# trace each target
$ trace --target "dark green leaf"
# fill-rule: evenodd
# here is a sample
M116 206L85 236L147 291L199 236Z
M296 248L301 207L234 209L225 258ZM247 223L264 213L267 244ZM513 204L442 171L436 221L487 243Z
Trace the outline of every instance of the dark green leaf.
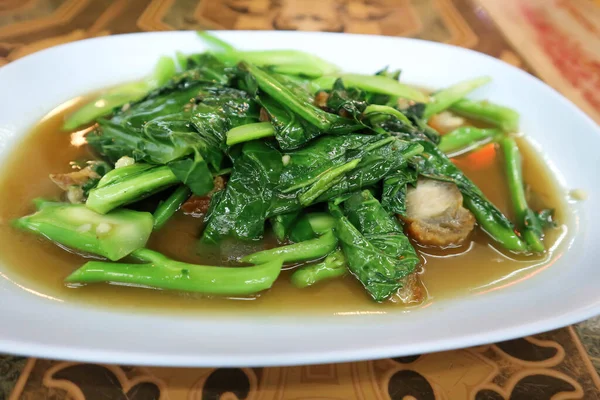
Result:
M409 158L421 151L421 145L403 141L388 135L362 135L352 134L340 136L326 136L318 138L302 149L285 153L284 157L288 160L283 170L278 187L278 195L270 210L270 216L295 210L305 205L326 201L335 197L373 185L389 175L403 168ZM341 175L331 173L345 165L352 166ZM315 192L318 188L324 189L316 198L307 194ZM307 196L311 199L308 203L302 202ZM360 160L355 166L349 163L356 160Z
M300 210L289 213L281 214L270 218L271 224L274 232L279 242L283 242L288 236L290 229L292 228L300 213Z
M275 130L275 134L280 146L283 150L291 150L299 147L322 134L318 129L288 109L282 106L267 95L261 95L260 102L267 113L270 121Z
M274 189L282 170L281 154L261 141L254 141L244 144L241 156L234 163L233 170L223 194L212 199L205 230L203 234L203 242L217 242L223 237L228 236L245 240L256 240L262 238L264 230L264 224L267 217L267 212L274 196Z
M418 176L417 170L411 167L407 167L384 179L383 190L381 198L381 202L383 207L388 213L393 214L405 215L406 211L406 201L407 185L416 183Z
M341 79L337 79L327 99L327 107L332 110L337 114L343 115L348 117L352 117L358 120L360 116L367 106L365 95L360 89L353 88L349 89L345 88Z
M345 216L339 206L329 203L330 211L337 221L336 231L348 263L349 268L376 301L382 301L390 297L402 286L401 279L414 271L419 262L417 255L396 220L387 213L368 190L354 195L344 202Z
M170 162L168 165L176 177L183 183L189 187L194 194L204 195L214 188L213 180L213 176L205 161L199 153L195 153L194 158L187 158Z

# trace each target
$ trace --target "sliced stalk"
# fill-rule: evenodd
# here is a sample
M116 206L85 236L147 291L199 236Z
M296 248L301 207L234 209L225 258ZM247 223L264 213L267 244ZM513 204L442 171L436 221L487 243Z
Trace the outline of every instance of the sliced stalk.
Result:
M426 119L449 108L454 104L462 99L471 92L479 87L484 85L490 82L492 78L485 76L461 82L435 93L431 96L430 101L426 106L424 113L423 118Z
M154 213L154 230L160 230L166 223L177 211L181 206L191 195L191 190L187 186L183 185L175 190L164 202L161 202Z
M95 212L80 204L61 203L38 200L35 203L38 210L35 214L22 217L13 222L15 227L43 236L60 245L83 252L100 256L113 260L118 260L126 256L135 250L145 246L152 231L153 217L148 213L122 209L103 215Z
M527 203L524 187L522 168L522 161L518 146L513 138L508 137L500 140L500 145L503 151L505 166L512 205L517 219L517 229L521 231L523 238L533 252L543 252L545 248L542 241L543 231L540 223L534 211L530 209Z
M139 259L143 259L146 263L142 264L127 264L93 261L87 263L67 277L66 283L82 283L87 284L105 282L161 289L191 292L197 292L209 295L241 296L253 294L270 288L279 275L282 265L282 259L273 259L264 264L248 267L223 267L198 265L175 261L148 249L143 249L136 252L135 256Z
M152 75L142 81L123 84L113 88L86 104L70 115L67 118L63 126L63 130L72 130L95 121L98 118L112 113L115 108L122 106L127 103L141 99L150 91L163 85L175 74L176 68L174 60L169 57L164 56L159 59L155 67Z
M243 257L240 261L255 264L261 264L277 258L282 258L284 263L306 261L318 259L325 256L334 251L337 245L337 237L330 231L318 238L309 240L294 244L254 253Z
M275 135L275 130L270 122L258 122L260 123L247 124L233 128L226 133L226 145L231 146L244 142L267 137L271 137Z
M335 185L345 173L354 169L360 163L361 159L358 158L340 166L331 169L321 174L313 185L307 190L298 196L300 202L304 207L310 204L322 194Z
M519 114L515 111L507 107L502 106L486 101L475 101L464 99L452 105L451 111L471 119L488 123L493 125L501 129L506 132L517 132L519 129Z
M314 264L302 267L296 270L291 277L291 281L294 286L298 288L304 288L315 284L322 281L344 276L347 272L346 260L342 251L338 250L326 257L324 261Z
M500 138L501 132L496 129L482 129L468 126L458 128L449 133L442 136L438 148L445 153L448 154L462 153L470 149L474 149L483 144Z
M418 89L401 83L386 76L378 75L346 74L331 76L324 76L313 81L314 86L322 90L330 90L338 78L341 78L346 87L355 87L368 92L383 94L409 99L424 103L428 102L428 97L425 93Z
M123 205L135 202L167 188L179 182L179 179L176 177L168 166L159 166L131 176L124 179L117 180L110 184L101 186L102 180L97 188L90 191L86 204L87 207L96 212L103 214Z

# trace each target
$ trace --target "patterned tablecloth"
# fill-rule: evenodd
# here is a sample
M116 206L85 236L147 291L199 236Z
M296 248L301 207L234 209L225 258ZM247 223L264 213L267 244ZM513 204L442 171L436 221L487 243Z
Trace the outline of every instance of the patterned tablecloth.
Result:
M182 29L236 29L332 31L414 37L455 44L490 54L538 76L567 96L600 123L600 0L107 0L0 0L0 66L46 47L90 37L138 31ZM487 346L432 354L355 363L280 368L192 369L150 368L84 364L0 356L0 399L219 399L224 400L349 399L471 399L482 400L519 399L600 399L600 323L594 319L578 325L530 337Z

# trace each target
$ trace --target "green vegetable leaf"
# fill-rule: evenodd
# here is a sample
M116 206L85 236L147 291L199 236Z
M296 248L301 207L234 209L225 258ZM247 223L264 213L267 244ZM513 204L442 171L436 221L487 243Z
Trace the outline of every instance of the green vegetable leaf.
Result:
M367 108L367 104L365 94L359 89L354 88L346 89L341 79L338 79L334 84L327 99L327 107L337 114L352 117L358 120L363 111Z
M218 242L222 237L229 236L245 240L256 240L262 238L264 230L264 224L267 217L267 213L273 199L275 186L279 179L283 165L280 153L263 142L259 141L254 141L244 144L241 155L235 162L226 188L220 196L213 196L202 240L206 242Z
M196 151L194 158L187 158L170 162L168 165L173 173L179 180L190 188L192 192L198 195L203 195L211 191L214 187L213 180L213 176L207 164L200 154Z
M383 301L395 293L402 285L401 279L414 271L419 262L417 255L395 219L390 216L368 190L354 195L344 202L345 215L341 208L332 203L328 204L330 211L336 220L336 233L340 242L350 270L357 278L376 301Z
M381 204L386 211L391 214L406 215L406 202L407 184L416 184L418 176L417 170L411 167L407 167L390 176L385 178L383 185L383 189L381 199Z
M123 84L109 90L80 108L68 117L63 126L63 130L72 130L95 121L98 118L112 113L115 108L120 107L129 102L136 101L145 96L151 91L165 84L175 73L175 63L170 57L161 57L156 64L153 74L142 81Z
M279 73L315 77L337 72L340 68L312 54L294 50L262 50L246 51L236 50L233 46L206 32L199 32L199 36L210 44L217 48L218 51L214 52L214 56L231 65L237 64L238 62L243 61L260 66L269 66Z

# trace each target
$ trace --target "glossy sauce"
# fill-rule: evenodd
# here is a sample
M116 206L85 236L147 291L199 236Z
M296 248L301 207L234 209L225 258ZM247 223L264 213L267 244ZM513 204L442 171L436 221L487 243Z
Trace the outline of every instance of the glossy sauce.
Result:
M60 199L61 192L48 178L49 173L68 172L72 160L86 160L92 157L84 144L83 131L67 133L60 130L64 117L81 103L74 100L44 118L29 136L25 138L4 165L0 179L0 275L32 293L59 301L84 302L100 306L148 310L164 312L241 312L345 314L402 311L408 307L391 302L379 304L372 301L355 278L350 275L305 289L297 289L289 283L290 271L283 271L271 290L262 293L256 298L238 299L208 298L197 295L102 284L69 289L62 280L86 261L81 256L69 253L43 238L16 230L10 224L10 220L34 212L31 200L37 197ZM523 153L525 181L529 184L530 203L533 209L554 208L560 227L546 231L545 246L550 249L547 255L533 257L507 256L492 246L485 235L476 228L467 244L459 248L447 250L417 248L424 261L419 271L427 292L424 303L407 308L423 307L449 297L480 294L513 284L534 274L551 265L561 252L561 243L567 236L568 217L563 194L553 180L549 171L526 141L520 139L519 144ZM228 262L233 256L271 247L268 241L253 244L225 243L218 249L197 249L197 240L202 225L201 220L178 213L162 230L152 235L149 247L177 260L208 265L221 265ZM510 217L508 191L502 166L493 145L483 151L454 160L497 206Z

